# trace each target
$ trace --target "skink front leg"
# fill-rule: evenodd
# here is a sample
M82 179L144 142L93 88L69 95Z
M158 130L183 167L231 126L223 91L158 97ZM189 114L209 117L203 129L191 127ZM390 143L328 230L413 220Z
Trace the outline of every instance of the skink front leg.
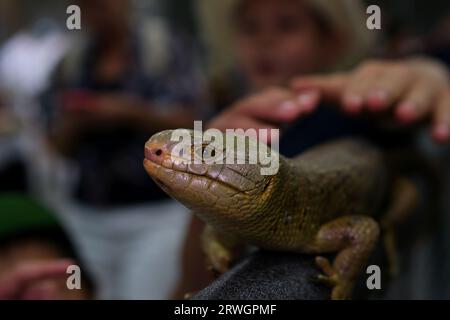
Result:
M344 216L328 223L322 226L319 231L316 238L316 248L318 252L338 252L332 264L325 257L316 257L316 263L324 274L318 277L320 279L333 287L332 292L332 299L350 299L356 281L358 276L363 270L379 236L379 230L378 223L368 216Z
M218 232L214 228L209 225L207 225L204 230L202 236L202 242L203 250L206 256L207 260L207 267L215 272L219 274L225 273L229 268L231 264L237 257L240 253L240 247L239 242L235 239L231 237Z

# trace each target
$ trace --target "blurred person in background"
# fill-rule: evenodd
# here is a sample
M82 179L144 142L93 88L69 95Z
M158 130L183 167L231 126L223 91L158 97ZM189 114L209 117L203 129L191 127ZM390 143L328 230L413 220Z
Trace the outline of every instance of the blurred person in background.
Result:
M28 190L25 165L23 161L18 154L16 145L12 138L17 130L17 122L11 109L7 104L5 99L0 95L0 182L0 192L16 191L17 192L24 192Z
M64 34L52 20L43 17L38 19L33 23L25 24L9 37L0 47L0 90L5 103L0 110L0 171L1 181L0 190L28 192L40 198L44 198L46 194L45 178L50 161L45 136L44 116L38 101L40 96L49 84L50 76L65 52L68 44ZM21 1L16 7L20 7Z
M98 285L100 298L131 298L160 299L166 297L177 276L177 250L186 216L183 208L169 199L145 174L142 164L144 143L150 135L164 129L193 126L193 120L204 118L202 83L193 47L174 34L170 27L159 17L137 17L129 0L78 0L82 15L82 28L55 76L51 90L44 96L48 118L48 137L53 150L70 162L68 173L73 174L73 189L55 205L63 215L67 226L74 236Z
M413 54L422 54L434 57L447 65L447 67L450 66L450 8L448 8L444 11L440 12L439 16L429 28L428 32L423 32L419 34L409 26L398 25L393 20L388 29L389 35L386 40L386 52L385 54L394 58L404 57Z
M445 16L445 17L440 20L435 29L433 33L430 48L428 49L429 53L435 56L440 59L446 63L449 68L450 66L450 8Z
M42 300L90 299L94 297L95 293L88 276L84 271L80 275L80 289L70 290L67 286L67 280L70 275L67 271L69 266L76 265L80 266L80 260L67 236L53 213L32 199L19 193L0 193L0 300L19 300L23 299Z
M373 35L366 28L364 11L359 1L281 0L237 0L214 3L207 1L198 1L199 10L203 15L207 43L212 50L212 57L219 71L213 87L218 107L228 107L209 123L208 127L224 130L230 128L279 128L284 129L280 148L281 153L290 156L297 154L310 147L334 138L346 136L364 136L384 147L393 148L408 145L414 140L414 124L430 118L433 138L439 142L447 142L450 137L450 95L449 76L444 66L434 60L414 58L395 61L367 60L358 65L359 61L370 53L373 43ZM185 293L195 291L205 286L212 278L205 270L199 236L203 228L202 223L194 217L190 225L183 254L183 266L184 274L174 295L177 299ZM232 48L223 54L227 47Z

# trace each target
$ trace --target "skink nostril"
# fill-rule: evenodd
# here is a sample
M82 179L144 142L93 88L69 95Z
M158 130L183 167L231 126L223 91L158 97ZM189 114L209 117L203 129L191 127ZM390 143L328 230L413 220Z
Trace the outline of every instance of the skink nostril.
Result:
M156 148L146 147L145 150L145 158L148 160L153 161L158 163L162 161L163 151L164 150L160 148Z

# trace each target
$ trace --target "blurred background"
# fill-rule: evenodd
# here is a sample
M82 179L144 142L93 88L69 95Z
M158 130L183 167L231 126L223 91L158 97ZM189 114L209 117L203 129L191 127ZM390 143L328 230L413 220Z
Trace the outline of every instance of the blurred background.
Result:
M186 209L166 197L144 172L142 165L144 143L152 134L167 128L191 127L194 120L207 120L245 94L244 90L252 91L244 76L248 70L235 60L248 61L237 46L245 47L245 43L232 41L232 33L237 31L248 36L253 32L251 23L242 22L236 1L208 0L72 0L0 0L0 280L24 264L39 260L56 262L69 257L82 267L85 285L79 296L69 296L62 286L46 281L36 284L29 295L33 297L54 297L114 299L168 299L180 276L182 246L189 215ZM427 1L400 0L394 1L353 1L358 9L377 3L382 9L382 31L357 30L358 48L327 69L333 70L354 65L367 56L399 58L422 54L438 59L448 66L450 62L450 3L445 0ZM448 149L435 145L424 136L418 141L425 154L444 167L437 205L439 216L425 236L404 251L402 263L407 266L405 273L393 281L383 298L450 298L450 279L446 273L450 268L450 217ZM66 9L71 3L81 6L81 30L66 30ZM307 58L297 73L326 72L310 68ZM365 28L365 12L357 11L355 19ZM255 88L265 88L269 83L255 79ZM288 22L279 27L289 33Z

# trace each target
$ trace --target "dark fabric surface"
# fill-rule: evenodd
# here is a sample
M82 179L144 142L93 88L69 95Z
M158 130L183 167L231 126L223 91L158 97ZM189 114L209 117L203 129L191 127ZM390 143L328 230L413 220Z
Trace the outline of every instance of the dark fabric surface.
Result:
M194 300L213 299L225 300L232 299L328 299L330 295L330 290L314 280L317 275L318 271L315 267L311 256L278 253L263 251L259 251L246 258L230 271L218 279L211 285L198 293L193 298Z

